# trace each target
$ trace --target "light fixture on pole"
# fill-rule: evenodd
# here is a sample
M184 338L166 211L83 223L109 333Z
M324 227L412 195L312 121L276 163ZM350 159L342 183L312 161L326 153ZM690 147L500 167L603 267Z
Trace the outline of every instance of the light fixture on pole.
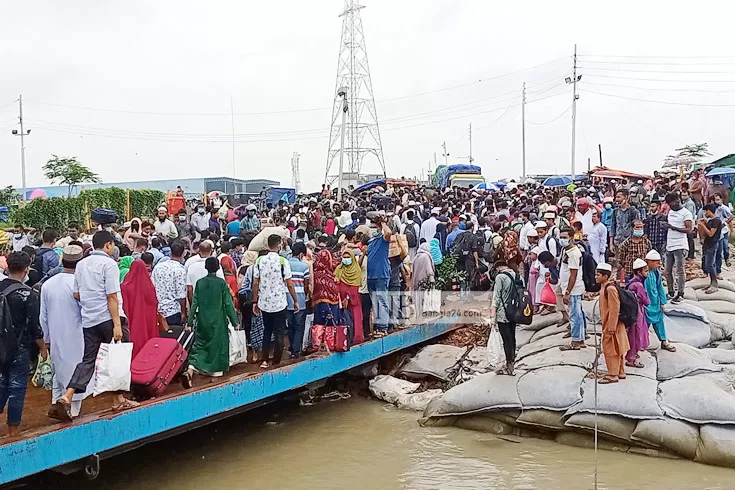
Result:
M16 136L20 136L21 146L21 157L22 179L22 186L23 188L21 198L22 202L26 200L27 187L26 178L25 151L24 138L31 133L31 129L24 129L22 99L22 95L20 95L18 100L19 104L19 117L20 131L13 129L12 134Z
M346 127L346 117L348 110L348 106L347 97L348 87L343 86L338 89L338 96L342 97L343 102L342 113L341 136L340 154L339 163L338 180L337 201L341 202L342 198L343 176L344 151Z

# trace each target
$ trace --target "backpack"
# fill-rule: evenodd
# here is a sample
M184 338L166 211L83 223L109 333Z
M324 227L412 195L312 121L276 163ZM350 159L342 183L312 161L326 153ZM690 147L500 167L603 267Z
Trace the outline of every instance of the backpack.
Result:
M473 233L461 232L456 238L451 248L451 253L455 255L458 259L458 261L462 261L471 255L473 247L472 241L475 237Z
M582 274L586 292L599 292L601 286L597 283L595 278L596 274L597 262L589 251L588 247L581 243L582 251Z
M555 258L557 258L557 259L561 257L562 248L559 243L558 239L549 232L546 236L545 240L546 250L550 252L550 240L553 240L555 244L556 252Z
M501 272L510 279L512 284L509 295L504 304L507 319L512 323L524 325L528 325L532 323L533 317L533 307L531 297L529 291L525 288L521 277L517 274L514 276L506 271Z
M414 222L413 221L406 224L405 230L405 234L407 238L407 243L409 248L414 248L418 245L418 241Z
M54 249L48 248L43 250L39 249L37 251L34 259L33 268L41 275L42 279L48 272L43 270L44 262L43 258L48 252L56 253Z
M494 260L494 249L493 238L492 233L488 239L486 236L485 230L478 230L475 234L481 246L480 247L478 253L479 257L491 264Z
M19 336L16 335L9 303L7 300L7 296L18 290L31 290L25 284L17 283L13 283L0 293L0 368L4 368L5 364L18 348Z
M638 317L638 302L636 294L626 288L622 288L616 284L614 285L618 292L620 300L620 308L618 322L622 322L627 329L636 324Z

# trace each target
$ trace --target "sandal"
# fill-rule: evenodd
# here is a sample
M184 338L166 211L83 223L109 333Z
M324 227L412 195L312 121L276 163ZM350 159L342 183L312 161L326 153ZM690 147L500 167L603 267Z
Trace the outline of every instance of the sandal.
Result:
M71 405L62 399L58 399L50 408L47 414L48 417L56 420L63 421L72 421L73 419L71 413Z
M184 389L191 389L193 386L193 381L191 373L187 370L188 371L185 371L182 377L182 385Z
M135 408L139 407L140 405L139 403L129 399L125 399L123 402L117 405L113 405L112 410L117 412Z
M260 369L267 369L269 366L267 361L263 361L260 366Z
M495 374L498 375L511 375L507 367L508 366L503 366L503 367L495 371Z
M387 332L381 331L375 331L373 334L373 338L382 338L386 336L387 334Z
M666 344L662 343L660 348L670 352L676 352L676 348L672 345L670 343L666 342Z
M572 350L576 351L581 349L583 347L579 344L577 344L573 342L569 344L564 346L560 346L559 349L562 351L572 351Z
M616 383L620 380L618 378L614 378L606 376L604 377L598 381L598 384L611 384Z
M639 361L637 360L633 362L630 362L626 361L625 364L626 366L634 368L642 368L646 367Z

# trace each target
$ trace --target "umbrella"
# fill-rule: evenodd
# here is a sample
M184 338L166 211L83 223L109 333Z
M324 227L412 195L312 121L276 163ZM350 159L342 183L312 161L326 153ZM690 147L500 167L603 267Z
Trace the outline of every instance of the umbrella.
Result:
M566 176L554 176L548 178L543 182L543 186L548 187L560 187L569 185L572 182L570 178Z
M683 166L698 162L700 159L696 157L688 156L681 156L677 157L669 158L665 160L662 166L663 168L667 168Z
M718 167L710 170L706 174L707 177L721 176L724 175L735 175L735 168L725 167Z
M43 189L37 188L30 193L29 198L30 200L38 198L45 199L47 198L46 192Z
M493 183L480 183L473 189L478 190L484 190L497 192L499 189L497 185Z
M537 181L535 179L531 178L528 178L522 183L526 184L533 185L537 184Z

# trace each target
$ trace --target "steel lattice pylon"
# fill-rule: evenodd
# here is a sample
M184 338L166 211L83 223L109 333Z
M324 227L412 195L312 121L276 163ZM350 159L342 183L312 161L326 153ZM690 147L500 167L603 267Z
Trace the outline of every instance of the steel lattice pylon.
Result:
M330 171L336 173L333 163L339 155L342 126L341 122L343 99L338 94L339 87L348 87L347 96L348 110L345 124L344 171L356 175L361 174L363 162L366 155L374 155L380 166L381 172L385 177L385 167L377 114L376 110L360 11L364 6L359 5L357 0L345 0L345 8L341 16L343 21L331 124L329 146L326 168L325 181L330 182Z

